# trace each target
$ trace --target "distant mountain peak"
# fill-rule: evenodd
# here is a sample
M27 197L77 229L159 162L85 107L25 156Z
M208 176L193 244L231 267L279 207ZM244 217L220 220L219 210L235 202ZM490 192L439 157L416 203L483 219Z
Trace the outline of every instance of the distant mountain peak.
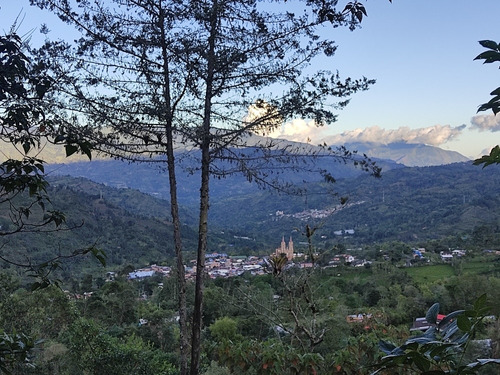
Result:
M344 145L351 150L356 150L360 153L364 153L373 158L386 159L411 167L436 166L469 161L470 159L455 151L445 150L438 147L421 144L415 144L402 141L384 144L384 143L367 142L349 143Z

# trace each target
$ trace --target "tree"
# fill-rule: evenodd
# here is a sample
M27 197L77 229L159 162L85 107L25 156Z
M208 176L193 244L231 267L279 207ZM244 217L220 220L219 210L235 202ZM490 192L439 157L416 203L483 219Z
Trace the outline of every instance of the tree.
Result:
M23 334L14 333L10 335L0 330L0 371L3 373L9 374L12 367L17 366L17 367L24 366L32 366L29 355L30 350L34 349L36 344L30 337Z
M38 278L32 285L32 290L45 288L54 282L51 273L59 267L61 260L91 253L104 263L104 254L94 246L75 250L68 254L61 254L41 262L35 262L27 256L24 260L21 254L7 253L3 250L7 243L9 236L31 233L50 233L56 231L73 229L65 225L65 214L52 208L47 191L48 183L45 178L44 161L39 158L37 154L46 142L61 143L65 147L67 156L79 151L91 157L90 143L73 137L67 133L66 122L53 107L51 97L57 80L49 74L46 66L38 61L31 55L29 46L15 33L15 24L7 35L0 35L0 140L2 144L12 146L12 154L7 155L7 150L3 147L5 160L0 163L0 204L8 207L10 223L0 226L1 249L0 260L25 270L29 275ZM9 374L9 368L19 367L25 365L31 366L31 351L37 343L26 333L7 333L2 330L0 341L0 370Z
M139 337L131 336L124 340L117 339L104 332L103 328L92 321L81 318L73 323L68 332L67 339L71 355L76 361L85 374L126 374L130 375L141 374L164 375L162 374L176 374L174 367L170 364L166 355L142 341Z
M9 207L10 225L0 227L0 238L30 232L49 232L72 229L65 225L65 214L51 208L44 171L44 161L32 154L38 152L46 142L59 143L65 147L68 156L78 151L86 154L91 157L90 144L69 134L67 130L65 118L54 107L51 97L56 85L56 79L49 74L47 66L34 58L28 45L16 34L14 25L10 33L0 37L0 141L13 147L13 151L18 158L4 154L7 159L0 164L0 203ZM40 263L34 263L29 259L21 262L16 254L0 255L0 259L23 269L40 279L32 285L34 289L47 286L51 283L49 276L58 266L61 259L73 257L91 252L95 256L104 263L104 254L95 247L91 247L74 251L67 255L60 255Z
M338 73L321 71L308 76L304 73L312 60L320 54L334 55L335 44L317 35L317 28L321 25L356 27L367 10L358 1L350 2L344 9L336 9L337 1L310 0L298 3L298 12L290 13L256 0L156 1L95 1L31 0L32 3L57 13L63 21L74 25L83 34L75 46L59 42L48 43L42 53L46 62L59 61L65 68L59 72L66 86L60 93L61 106L86 123L74 132L97 142L100 150L121 158L166 164L169 179L171 208L177 263L180 326L181 374L187 373L187 322L184 271L177 192L176 170L178 163L174 149L180 145L192 151L187 156L196 158L200 179L200 201L195 302L191 346L191 374L198 374L201 339L204 264L207 241L210 176L225 176L239 172L268 186L277 186L271 178L279 167L301 168L304 154L310 157L312 148L294 149L271 140L249 143L249 134L266 134L284 121L298 116L315 120L319 126L336 120L334 111L346 105L351 94L368 88L374 81L366 79L341 79ZM377 175L380 171L371 162L356 158L346 150L321 150L312 151L316 155L342 161L350 160ZM253 108L258 115L248 116L249 108ZM339 98L339 103L330 102L330 98ZM95 125L99 125L102 131L96 131Z
M484 60L483 63L489 63L500 62L500 44L490 40L483 40L478 42L488 50L478 55L474 60ZM478 108L478 112L483 111L492 110L495 116L500 112L500 87L498 87L489 94L494 97L487 102L483 104ZM491 150L489 155L485 155L477 159L472 163L475 165L479 165L483 164L483 168L492 164L500 164L500 148L498 144Z

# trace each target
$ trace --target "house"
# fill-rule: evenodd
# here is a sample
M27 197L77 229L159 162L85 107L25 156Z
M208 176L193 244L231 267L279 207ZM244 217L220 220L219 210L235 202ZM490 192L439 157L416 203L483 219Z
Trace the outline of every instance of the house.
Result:
M155 271L151 270L149 271L138 271L130 272L128 276L128 279L131 280L138 279L142 279L148 277L152 277L155 273Z
M466 250L456 249L452 251L453 256L461 257L466 255Z
M362 323L372 319L373 315L371 314L364 314L359 313L361 314L347 315L346 317L346 321L349 323Z
M424 331L431 327L433 325L429 323L428 323L425 317L419 317L421 318L416 318L411 328L410 327L410 331ZM438 314L436 320L438 324L442 319L444 319L446 315L440 314Z
M442 253L440 253L441 259L442 261L449 262L453 260L453 255L449 253L440 252Z

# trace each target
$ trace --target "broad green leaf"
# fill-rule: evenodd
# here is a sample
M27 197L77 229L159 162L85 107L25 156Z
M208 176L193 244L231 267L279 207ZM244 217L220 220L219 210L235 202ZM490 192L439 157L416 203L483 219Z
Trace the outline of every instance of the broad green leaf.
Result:
M452 337L458 330L457 321L455 320L449 324L443 332L446 334L443 336L443 340L446 340Z
M29 154L28 153L31 147L31 144L28 142L24 142L22 146L25 154Z
M459 329L465 332L469 332L471 330L472 326L472 325L468 317L464 315L460 315L457 319L457 325Z
M433 358L440 355L444 352L451 346L453 346L453 344L449 343L436 343L436 346L429 352L429 356Z
M414 337L407 340L406 344L425 344L434 341L434 337L418 336L418 337ZM407 347L410 349L411 349L410 347L406 346ZM416 349L415 347L414 349Z
M429 370L431 364L429 360L427 360L424 356L417 353L419 355L416 355L412 356L413 361L418 368L422 371L424 371L424 372Z
M486 307L487 298L486 293L483 293L474 303L474 310L477 310L475 311L482 309Z
M496 102L500 101L500 95L498 95L494 97L487 102L490 104L494 104Z
M92 158L91 149L89 144L86 143L85 145L81 145L81 149L82 151L89 159L90 161Z
M436 324L437 322L437 316L439 311L439 307L440 307L439 303L436 303L432 305L427 312L426 317L427 322L431 324Z

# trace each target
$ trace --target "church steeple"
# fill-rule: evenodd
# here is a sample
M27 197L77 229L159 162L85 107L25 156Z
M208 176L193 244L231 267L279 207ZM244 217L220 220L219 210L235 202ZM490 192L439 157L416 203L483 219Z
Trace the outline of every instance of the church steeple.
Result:
M284 236L282 236L282 239L280 247L276 249L275 254L277 256L282 255L280 254L285 254L288 260L292 260L293 258L294 251L292 237L290 236L288 247L285 241Z

